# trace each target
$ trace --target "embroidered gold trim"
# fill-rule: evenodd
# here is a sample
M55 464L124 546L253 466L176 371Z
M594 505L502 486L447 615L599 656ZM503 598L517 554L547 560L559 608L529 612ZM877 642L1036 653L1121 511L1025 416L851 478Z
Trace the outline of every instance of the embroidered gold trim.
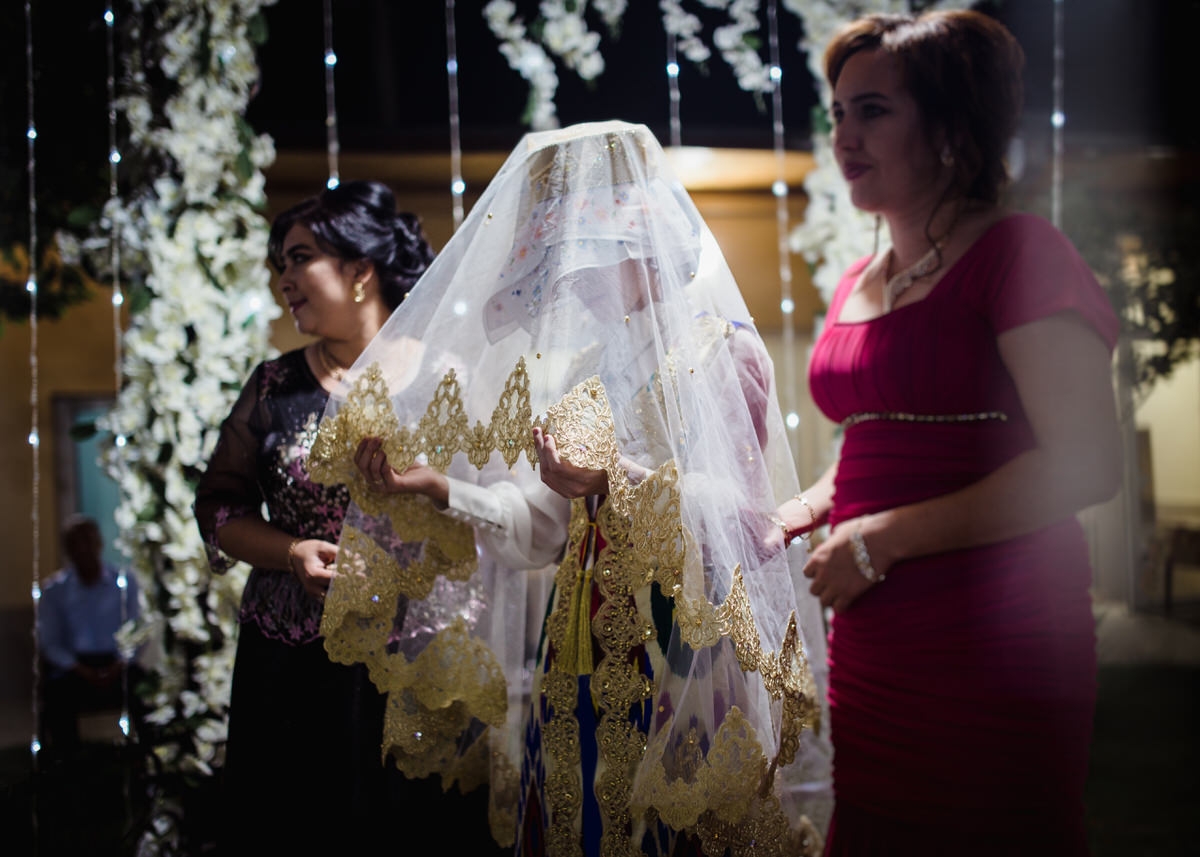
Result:
M631 807L640 817L658 815L675 829L698 833L708 854L720 855L727 847L738 853L773 854L819 853L796 849L796 836L771 792L776 768L794 761L803 728L820 728L820 709L815 682L800 642L794 612L777 653L763 651L739 565L732 570L731 595L715 606L704 591L704 574L697 542L681 519L677 469L671 460L634 484L621 464L613 419L602 382L592 376L547 410L546 430L555 433L561 456L577 465L607 471L611 493L598 513L607 544L590 571L580 567L579 556L588 523L582 501L575 501L567 553L556 578L557 602L547 624L547 638L557 654L542 687L554 715L544 733L548 759L546 793L551 815L549 853L577 853L580 799L578 731L576 681L583 659L566 656L579 648L577 606L590 600L577 590L594 582L604 599L590 626L602 654L591 675L592 696L600 712L597 737L600 756L595 789L605 822L601 854L621 854L630 851ZM689 745L674 748L673 777L661 762L643 763L642 758L664 759L665 743L677 731L668 724L655 735L659 746L646 748L647 737L627 720L630 708L655 694L650 679L632 666L632 650L655 635L651 621L637 610L637 593L654 581L673 599L681 637L696 650L730 639L742 670L760 672L769 695L783 701L778 753L768 762L758 737L735 706L715 736L695 736ZM632 779L640 764L650 772L638 785L638 804L634 807ZM707 753L700 746L712 738Z
M377 363L366 368L355 381L342 408L331 418L323 420L308 460L310 477L318 483L347 485L355 502L367 511L395 511L408 515L412 508L388 506L396 500L372 490L353 464L354 451L363 437L380 437L390 465L401 472L423 454L429 465L444 473L455 454L462 451L476 468L482 468L495 450L511 468L523 452L532 468L538 460L530 429L533 424L525 362L522 357L508 378L489 423L469 426L456 373L452 368L443 377L415 430L401 425L393 410L384 374ZM448 537L452 544L442 545L449 555L468 553L461 544L462 531L470 532L470 528L435 513L453 527L431 533L424 529L434 523L431 517L410 528L439 542ZM393 516L393 525L402 526L402 521Z
M489 768L493 800L504 793L516 793L518 776L506 759L489 757L489 736L480 736L465 754L460 755L461 738L477 720L489 725L503 724L506 715L507 684L501 667L485 642L473 637L461 618L440 632L412 662L386 649L400 597L407 592L428 592L435 572L465 581L476 566L472 563L451 564L431 543L425 547L436 556L403 567L366 534L347 526L342 535L335 578L326 598L321 629L330 658L337 663L365 663L372 682L388 697L381 753L384 760L390 755L399 770L411 778L440 773L445 789L456 783L463 793L489 781ZM515 841L515 809L492 805L493 834L502 845Z

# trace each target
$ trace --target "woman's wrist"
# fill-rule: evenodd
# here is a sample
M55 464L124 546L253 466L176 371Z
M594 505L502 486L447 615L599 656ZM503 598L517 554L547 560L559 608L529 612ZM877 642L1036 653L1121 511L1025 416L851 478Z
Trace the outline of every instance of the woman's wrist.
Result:
M290 543L287 549L285 567L290 573L295 573L295 565L296 551L302 539L298 538L293 538Z
M780 515L776 513L768 513L767 518L770 523L779 528L782 534L783 545L786 549L794 538L791 531L786 523Z
M819 520L818 516L813 506L803 494L798 493L792 498L799 502L808 515L808 519L807 523L802 524L800 528L800 537L807 542L810 541L810 534L818 526Z
M856 527L849 535L855 563L861 575L873 584L883 581L886 577L875 570L860 525Z
M800 494L796 494L790 500L796 500L807 513L807 521L792 527L781 514L785 504L780 506L775 512L767 514L767 518L770 523L780 529L785 547L798 538L809 544L811 531L818 525L818 518L814 508L808 500Z

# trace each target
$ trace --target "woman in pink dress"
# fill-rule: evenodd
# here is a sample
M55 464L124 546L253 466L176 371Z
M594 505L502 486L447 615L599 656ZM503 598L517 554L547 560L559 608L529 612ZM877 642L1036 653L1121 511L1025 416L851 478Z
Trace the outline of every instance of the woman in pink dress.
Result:
M1082 805L1095 695L1095 647L1088 549L1075 513L1115 495L1120 471L1120 445L1109 367L1119 324L1101 288L1070 242L1044 218L1007 211L998 203L1007 178L1003 157L1020 115L1022 51L1007 30L983 13L942 11L919 15L872 15L845 26L827 48L824 68L833 93L834 149L855 206L886 221L892 246L850 266L837 288L808 370L812 394L822 411L844 429L839 458L827 473L777 511L788 540L827 523L830 533L804 566L812 591L833 614L829 649L835 807L825 855L1086 855Z

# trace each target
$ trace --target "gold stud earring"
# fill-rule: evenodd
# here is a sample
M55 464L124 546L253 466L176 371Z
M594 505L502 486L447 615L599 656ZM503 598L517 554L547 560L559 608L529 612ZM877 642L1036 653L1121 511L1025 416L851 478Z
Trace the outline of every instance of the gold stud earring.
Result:
M353 299L355 303L362 303L365 299L365 289L363 281L358 281L354 283L353 290Z

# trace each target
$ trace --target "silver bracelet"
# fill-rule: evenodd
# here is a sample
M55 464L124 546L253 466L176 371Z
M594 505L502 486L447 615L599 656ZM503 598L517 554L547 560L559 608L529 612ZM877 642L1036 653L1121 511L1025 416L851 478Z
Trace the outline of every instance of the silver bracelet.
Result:
M862 575L872 584L882 582L886 576L878 573L874 568L861 530L861 522L849 536L852 547L856 566Z

